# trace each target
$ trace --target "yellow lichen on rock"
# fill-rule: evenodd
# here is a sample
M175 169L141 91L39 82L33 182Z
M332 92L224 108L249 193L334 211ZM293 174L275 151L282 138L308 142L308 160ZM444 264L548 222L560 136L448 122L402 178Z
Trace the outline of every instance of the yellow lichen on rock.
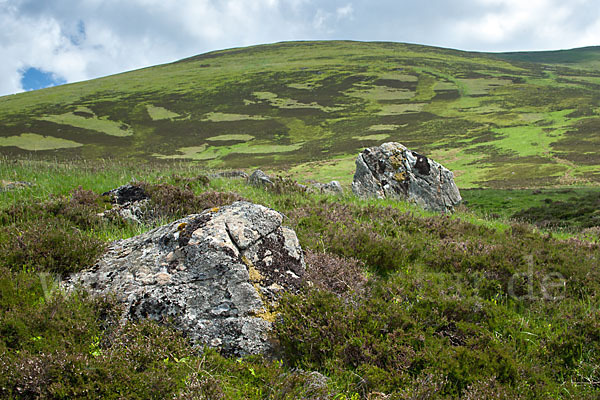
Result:
M406 178L406 172L404 171L400 172L398 172L394 174L394 179L399 182L401 182L405 180Z
M403 166L403 162L404 158L401 152L398 152L394 154L389 158L391 165L395 168L400 168Z

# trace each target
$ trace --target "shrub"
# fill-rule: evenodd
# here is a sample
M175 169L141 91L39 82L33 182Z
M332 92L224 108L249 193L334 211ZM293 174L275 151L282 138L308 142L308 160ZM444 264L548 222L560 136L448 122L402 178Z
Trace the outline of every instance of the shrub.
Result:
M330 291L339 295L349 292L357 291L362 289L367 280L364 273L364 265L359 261L355 259L347 259L334 255L326 253L316 253L309 250L305 252L305 260L307 265L307 269L304 278L318 288L324 290Z
M230 204L236 201L244 200L244 198L237 194L232 192L226 192L208 191L197 195L190 189L182 188L168 184L159 184L139 183L140 187L150 196L150 206L151 211L156 217L168 219L179 218L191 214L199 213L206 209Z
M30 220L22 223L5 226L0 229L0 265L15 271L27 268L39 272L45 271L64 275L78 271L88 266L92 265L105 248L104 242L86 234L62 218L43 218L36 220Z

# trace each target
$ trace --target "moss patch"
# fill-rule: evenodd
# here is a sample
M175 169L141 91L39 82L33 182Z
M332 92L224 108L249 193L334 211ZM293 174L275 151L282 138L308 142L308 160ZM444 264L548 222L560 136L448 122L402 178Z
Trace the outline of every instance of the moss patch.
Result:
M228 122L248 120L265 120L270 118L268 117L256 115L236 114L223 113L219 112L210 112L205 115L202 121L219 122Z
M326 112L330 112L343 110L343 107L330 107L321 105L316 102L306 103L302 103L297 100L288 98L280 98L277 94L270 92L254 92L253 94L257 99L261 100L266 101L272 106L277 108L286 109L317 109Z
M172 120L180 117L180 115L165 108L152 105L148 104L146 107L147 112L153 121L164 120Z
M417 113L422 111L426 105L425 103L412 103L408 104L383 104L381 107L381 111L377 114L381 116L401 115L406 114Z
M382 141L388 138L389 138L390 135L386 134L371 134L373 135L357 136L352 137L357 140L363 140L378 141Z
M106 134L111 136L122 137L133 136L133 131L129 125L119 122L110 120L106 117L98 117L94 115L93 117L84 117L71 112L63 114L57 115L50 115L38 118L41 120L47 121L62 125L72 126L78 128L87 129Z
M83 145L74 141L48 136L44 136L33 133L24 133L18 136L0 137L0 146L13 146L21 149L30 151L51 150L67 148L75 148L80 147Z
M212 137L205 139L208 141L249 141L255 138L254 137L254 136L246 134L224 134L226 135L221 135Z

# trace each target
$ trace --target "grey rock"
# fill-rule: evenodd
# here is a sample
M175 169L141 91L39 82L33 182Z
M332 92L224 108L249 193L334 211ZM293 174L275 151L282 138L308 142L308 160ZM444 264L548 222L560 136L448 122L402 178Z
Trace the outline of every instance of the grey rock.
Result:
M105 211L99 216L109 219L115 217L119 217L130 222L138 223L151 222L154 218L149 206L149 196L141 187L131 184L127 184L103 193L102 196L110 196L113 205L111 209Z
M340 183L339 182L334 180L328 183L322 183L316 182L311 184L311 186L319 192L325 194L339 195L343 194L343 189Z
M261 187L266 187L264 186L270 187L274 186L274 183L269 176L259 169L257 169L249 176L248 181L251 185Z
M408 149L400 143L390 142L377 147L371 147L360 153L356 160L356 170L352 185L353 193L360 197L395 198L407 200L417 204L428 210L447 212L452 212L454 208L462 200L458 189L454 182L453 173L440 164L422 155Z
M221 171L217 172L214 172L207 175L210 178L227 178L234 179L236 178L247 179L250 177L249 176L246 172L242 171Z
M229 206L206 210L200 214L194 214L135 237L115 242L95 266L71 276L65 285L70 290L80 286L98 295L114 293L125 306L123 321L148 318L158 321L168 319L196 344L203 344L219 349L225 354L239 356L249 354L268 353L273 349L268 337L275 315L278 298L282 291L297 291L302 283L305 267L302 249L293 230L282 226L283 215L267 207L246 202L236 202Z
M0 192L6 191L10 191L14 190L21 189L33 186L33 184L29 182L21 181L9 181L4 180L0 181Z

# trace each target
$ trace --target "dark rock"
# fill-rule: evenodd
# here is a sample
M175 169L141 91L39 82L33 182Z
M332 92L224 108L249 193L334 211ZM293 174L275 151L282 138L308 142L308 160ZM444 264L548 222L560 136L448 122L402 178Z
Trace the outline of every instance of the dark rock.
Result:
M80 285L93 293L102 295L112 293L126 305L123 320L134 320L145 318L161 321L168 319L196 344L203 344L220 349L226 354L235 356L270 352L269 332L276 314L277 300L282 291L297 291L301 286L305 269L303 253L294 231L282 225L283 215L266 207L246 202L237 202L229 206L207 210L200 214L194 214L136 237L115 242L110 246L109 250L95 266L71 276L65 285L70 289Z
M249 176L248 181L251 185L261 187L273 187L274 183L271 178L262 171L259 169L257 169Z
M122 205L148 199L149 197L141 187L131 184L127 184L111 190L102 194L104 196L111 196L114 204Z
M372 147L365 150L356 158L356 170L352 185L353 192L360 197L395 198L407 200L417 204L429 210L447 212L452 212L455 206L460 203L461 197L458 189L454 182L453 173L438 163L395 142L389 142L377 147Z
M152 221L154 217L149 209L149 195L139 186L128 184L111 190L102 194L104 196L110 196L113 207L100 214L100 216L109 219L116 217L135 223L142 223Z

